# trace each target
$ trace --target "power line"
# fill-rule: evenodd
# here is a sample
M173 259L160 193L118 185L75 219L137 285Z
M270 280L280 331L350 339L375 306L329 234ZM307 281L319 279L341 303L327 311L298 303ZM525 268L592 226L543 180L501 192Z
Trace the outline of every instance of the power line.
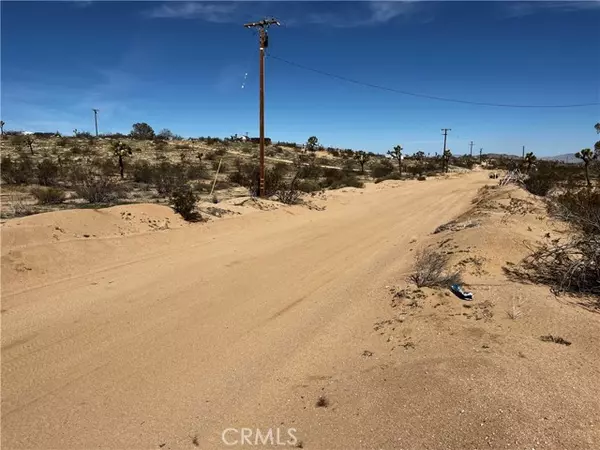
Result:
M443 97L411 92L382 86L360 81L343 76L334 74L299 64L268 53L267 57L280 61L292 66L324 75L351 83L372 88L404 95L441 101L482 106L514 108L570 108L596 106L600 105L600 102L583 103L579 104L547 105L522 105L472 101Z

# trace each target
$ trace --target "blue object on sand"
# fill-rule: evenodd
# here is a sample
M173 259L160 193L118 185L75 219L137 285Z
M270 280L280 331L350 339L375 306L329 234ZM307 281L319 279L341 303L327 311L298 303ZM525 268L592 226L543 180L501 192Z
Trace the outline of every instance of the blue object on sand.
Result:
M473 299L473 295L471 292L467 292L463 290L461 286L459 284L455 284L451 286L451 288L452 292L460 298L464 300L468 300L469 301Z

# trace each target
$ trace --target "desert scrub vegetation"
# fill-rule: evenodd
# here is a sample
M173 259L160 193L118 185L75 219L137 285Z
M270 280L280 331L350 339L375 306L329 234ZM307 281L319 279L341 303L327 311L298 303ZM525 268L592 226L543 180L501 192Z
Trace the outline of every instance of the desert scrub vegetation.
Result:
M550 215L569 224L572 231L571 235L566 237L544 242L533 249L531 254L522 261L520 265L504 268L505 273L512 279L549 285L554 293L578 293L591 294L597 297L595 307L600 308L600 189L571 187L547 199L547 207Z
M30 192L33 196L38 202L38 204L46 205L51 204L60 204L64 202L66 198L66 194L63 190L59 188L49 187L33 187Z
M462 283L462 278L459 271L451 270L449 264L449 255L443 253L431 248L427 248L418 251L415 256L414 271L410 278L419 288L424 287L448 287L453 284Z
M189 186L180 186L175 189L171 195L171 203L175 212L179 213L185 221L198 221L201 219L200 215L197 211L196 208L197 197Z

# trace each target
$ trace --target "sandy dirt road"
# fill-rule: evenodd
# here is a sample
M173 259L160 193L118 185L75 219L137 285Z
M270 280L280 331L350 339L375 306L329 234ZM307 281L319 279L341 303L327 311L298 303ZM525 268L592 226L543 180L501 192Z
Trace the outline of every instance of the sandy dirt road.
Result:
M483 172L452 179L401 183L393 186L371 185L363 192L333 193L324 212L292 207L156 233L101 239L76 240L59 243L14 244L12 250L26 260L40 254L47 270L28 270L26 284L3 255L2 291L2 448L104 449L165 448L227 448L221 437L226 428L294 429L304 448L450 448L463 441L465 449L479 446L484 438L463 428L464 420L450 411L459 407L451 385L444 385L443 373L464 369L465 377L477 375L482 363L460 358L450 365L442 354L437 362L418 361L403 369L388 361L362 357L364 350L377 348L372 325L389 314L385 286L406 276L418 244L438 226L466 210L478 188L489 181ZM320 394L330 399L329 408L314 408ZM3 242L13 242L11 235L3 230ZM500 422L499 433L509 433Z

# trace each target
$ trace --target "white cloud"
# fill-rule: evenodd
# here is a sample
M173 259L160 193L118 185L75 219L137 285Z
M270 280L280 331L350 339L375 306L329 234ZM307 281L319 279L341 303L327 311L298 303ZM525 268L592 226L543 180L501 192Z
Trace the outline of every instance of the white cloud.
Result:
M278 17L285 26L325 25L340 28L347 28L383 24L401 16L413 15L417 10L418 1L377 1L312 3L314 2L266 2L258 3L242 2L182 2L164 3L158 7L146 12L147 16L153 18L167 18L196 19L214 23L239 23L252 18L267 15ZM328 11L318 13L314 12L316 6L322 8L324 4L328 7Z
M239 3L221 2L217 3L195 2L178 2L170 4L166 3L148 12L149 16L155 18L171 18L200 19L208 22L219 23L226 23L235 21L234 15L238 7Z
M572 0L570 1L530 1L526 2L516 1L508 1L501 4L504 10L505 15L509 18L522 17L535 14L541 11L570 12L575 11L600 9L600 0L577 1Z

